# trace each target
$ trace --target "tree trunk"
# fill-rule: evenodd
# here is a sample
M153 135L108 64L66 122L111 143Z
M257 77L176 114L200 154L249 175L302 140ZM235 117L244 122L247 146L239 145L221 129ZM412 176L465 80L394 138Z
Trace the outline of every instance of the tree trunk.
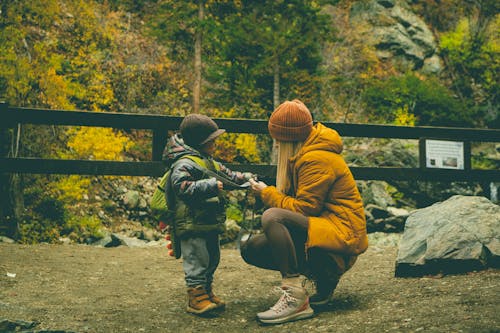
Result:
M195 32L194 59L194 74L193 97L193 113L199 113L200 109L201 82L202 76L202 29L200 28L200 24L204 18L204 5L202 0L200 0L199 3L198 17L199 23L197 27Z
M273 68L273 110L277 108L280 104L280 72L279 61L277 57L276 59ZM277 164L278 154L277 144L275 139L273 139L273 145L271 155L271 162L272 166Z
M273 79L274 77L273 84L273 106L275 110L279 105L280 103L280 69L278 59L276 59L276 60L273 67Z
M14 174L0 174L0 235L4 235L11 238L16 238L18 231L18 222L21 218L24 207L24 203L22 193L21 179L20 175ZM7 157L10 151L10 146L9 144L12 140L12 132L8 129L0 129L0 156Z

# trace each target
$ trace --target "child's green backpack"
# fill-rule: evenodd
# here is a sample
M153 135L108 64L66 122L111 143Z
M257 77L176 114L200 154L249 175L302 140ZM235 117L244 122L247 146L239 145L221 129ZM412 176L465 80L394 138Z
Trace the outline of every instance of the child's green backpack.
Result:
M151 200L150 207L152 214L155 220L159 222L161 221L166 223L169 219L168 215L169 211L165 195L165 190L167 182L170 182L171 169L169 169L162 177L154 192Z
M174 221L173 220L174 209L175 203L175 197L170 189L168 190L167 186L170 186L170 176L173 165L162 177L156 189L153 194L150 204L150 208L153 216L158 222L162 222L167 225L172 225ZM202 158L196 156L188 155L182 158L188 158L194 162L198 165L202 166L205 164ZM169 199L167 204L167 199L165 193L167 190L167 195Z

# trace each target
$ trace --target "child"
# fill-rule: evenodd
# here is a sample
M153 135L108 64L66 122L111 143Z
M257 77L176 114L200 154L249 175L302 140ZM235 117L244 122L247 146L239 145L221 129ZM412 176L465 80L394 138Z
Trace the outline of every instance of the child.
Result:
M246 183L251 177L250 173L233 172L220 163L213 160L211 156L215 149L214 140L226 130L219 129L216 123L209 117L199 114L190 114L184 118L180 125L180 135L173 135L169 140L165 149L164 158L171 169L171 188L175 194L176 199L174 220L176 231L176 237L180 240L188 299L187 311L196 314L202 314L225 307L225 302L214 294L212 286L214 274L218 266L220 259L219 234L225 230L225 212L222 191L224 187L223 182L207 175L206 169L222 174L231 181L238 184ZM196 163L186 156L195 156Z

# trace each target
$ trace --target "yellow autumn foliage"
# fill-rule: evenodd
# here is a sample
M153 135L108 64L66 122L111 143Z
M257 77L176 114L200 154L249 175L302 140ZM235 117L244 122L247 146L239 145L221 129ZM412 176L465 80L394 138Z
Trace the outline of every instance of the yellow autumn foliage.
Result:
M43 102L51 108L67 109L68 110L74 109L76 107L69 101L68 88L68 83L64 77L56 74L56 68L51 67L47 70L46 75L40 77L39 83L41 88L40 97Z
M394 122L396 125L407 126L414 126L415 124L416 119L415 115L410 112L407 105L403 106L405 107L399 108L395 111L395 118Z
M66 203L73 203L79 201L83 198L83 195L87 193L90 182L89 178L76 175L70 175L49 183L49 193L53 196L59 200Z
M131 147L133 143L124 135L109 128L85 127L78 128L73 128L67 131L70 136L67 145L71 150L70 154L64 157L71 157L80 159L103 160L123 160L123 152Z
M261 160L258 148L257 137L256 135L243 133L239 134L229 133L221 136L217 139L215 155L218 159L228 162L232 162L236 160L244 160L253 163L260 163ZM237 112L235 109L231 109L224 111L218 109L214 109L210 111L212 117L230 118L237 118Z

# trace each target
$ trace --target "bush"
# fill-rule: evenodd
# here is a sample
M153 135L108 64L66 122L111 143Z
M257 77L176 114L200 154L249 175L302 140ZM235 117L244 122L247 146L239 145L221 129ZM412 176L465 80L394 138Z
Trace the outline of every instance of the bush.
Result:
M90 243L103 237L104 235L102 229L103 229L102 224L100 219L94 216L86 216L80 217L72 216L67 222L64 229L64 234L67 234L74 241L80 243Z
M31 189L26 196L28 203L31 204L19 226L19 234L21 242L30 244L42 242L54 243L60 236L60 231L65 223L67 212L62 202L52 197L43 194L40 189Z
M373 81L363 94L363 99L370 113L371 120L382 123L392 123L406 125L420 125L443 126L457 126L464 127L471 126L473 115L467 113L465 109L459 101L453 97L452 93L435 79L421 79L413 74L407 74L400 76L393 76L385 80Z

